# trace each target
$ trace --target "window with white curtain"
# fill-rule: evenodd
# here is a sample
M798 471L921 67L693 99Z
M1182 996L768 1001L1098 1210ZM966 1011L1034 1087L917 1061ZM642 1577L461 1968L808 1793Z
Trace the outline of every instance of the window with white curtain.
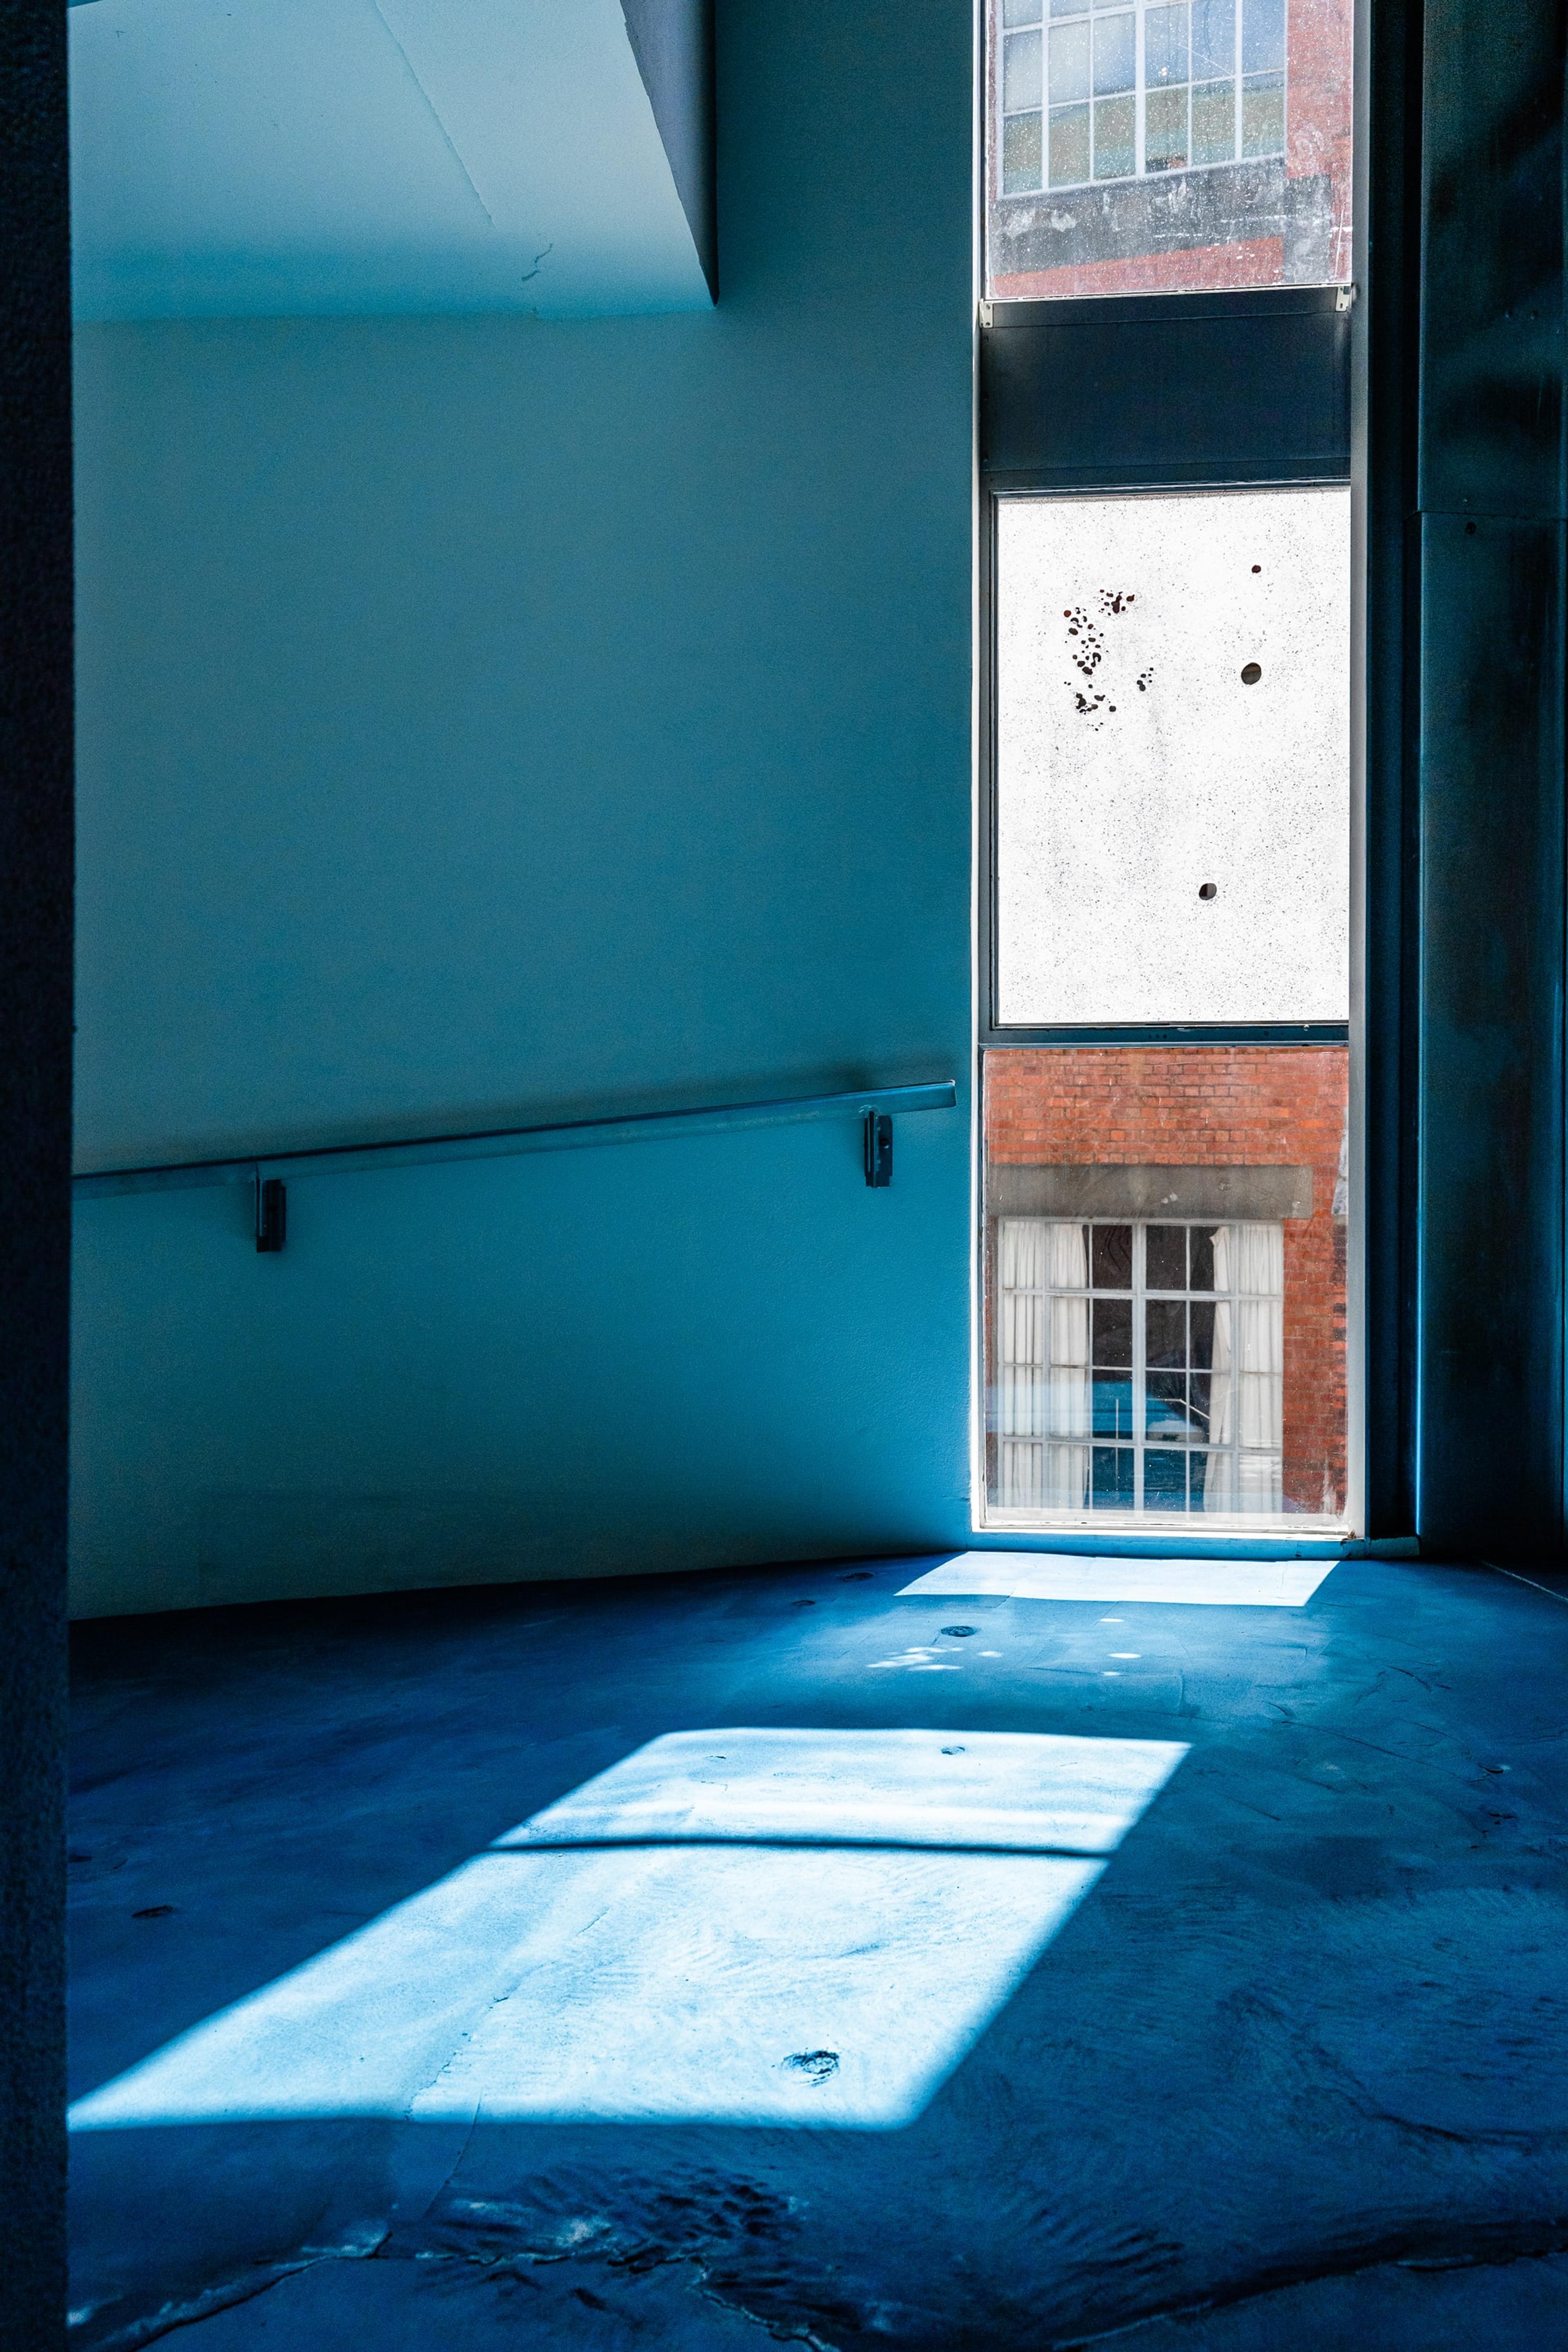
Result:
M1002 1216L994 1225L996 1503L1003 1511L1120 1511L1247 1516L1282 1511L1283 1229L1279 1223L1107 1223Z

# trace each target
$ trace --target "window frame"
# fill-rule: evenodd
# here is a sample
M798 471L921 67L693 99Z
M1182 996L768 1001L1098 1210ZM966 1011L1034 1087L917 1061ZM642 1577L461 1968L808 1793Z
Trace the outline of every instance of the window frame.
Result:
M1090 1454L1088 1489L1082 1503L1043 1507L1068 1523L1103 1527L1150 1526L1213 1528L1232 1523L1277 1525L1283 1514L1214 1513L1192 1507L1190 1458L1268 1461L1279 1476L1284 1448L1244 1446L1239 1433L1219 1445L1207 1434L1201 1440L1150 1439L1148 1425L1147 1307L1179 1300L1187 1307L1186 1377L1193 1378L1191 1314L1193 1305L1232 1307L1232 1334L1239 1329L1242 1302L1277 1301L1282 1348L1284 1294L1245 1289L1237 1277L1225 1288L1194 1289L1191 1281L1191 1235L1218 1230L1266 1230L1284 1237L1282 1220L1248 1218L1047 1218L1006 1213L986 1217L986 1237L995 1329L1000 1335L1005 1293L1085 1300L1089 1305L1089 1428L1086 1433L994 1430L996 1486L1001 1487L1001 1449L1005 1444L1079 1444ZM1043 1285L1038 1294L1002 1283L1002 1226L1014 1223L1080 1226L1089 1236L1086 1286ZM1130 1433L1125 1438L1099 1429L1095 1350L1094 1301L1127 1299L1131 1307ZM1188 1280L1181 1291L1147 1282L1148 1234L1156 1227L1187 1234ZM1133 1499L1131 1510L1095 1503L1093 1454L1098 1451L1132 1454ZM1151 1510L1144 1499L1145 1459L1151 1452L1158 1458L1182 1457L1185 1465L1182 1509ZM1095 1283L1093 1235L1096 1230L1128 1230L1132 1244L1127 1286ZM1016 1510L1021 1525L1038 1525L1038 1511L992 1497L991 1460L987 1453L986 1525L1006 1528ZM1290 1514L1295 1526L1340 1524L1310 1514ZM998 1389L1003 1383L1005 1360L998 1353L994 1368ZM1212 1363L1198 1377L1213 1379Z
M1368 1215L1357 1189L1364 1162L1366 881L1365 862L1365 462L1355 420L1364 408L1365 335L1352 288L1327 287L1074 298L1047 302L976 299L976 425L974 1004L972 1318L971 1528L999 1540L1106 1542L1133 1534L1237 1547L1360 1535L1367 1526L1365 1246ZM997 512L1007 498L1349 484L1352 494L1350 1018L1331 1023L1003 1025L996 1016L997 704L996 700ZM1332 1521L1298 1513L1268 1520L1107 1512L1024 1516L990 1505L992 1251L984 1187L984 1055L1008 1046L1249 1045L1348 1047L1352 1215L1346 1265L1346 1489L1343 1512ZM1212 431L1196 455L1161 427L1206 399ZM1142 372L1121 367L1124 405L1117 407L1115 360L1141 349L1148 353ZM1160 380L1160 404L1142 398L1139 383ZM976 240L976 284L984 264L982 208ZM1079 394L1064 404L1054 391L1077 378ZM1076 370L1065 356L1075 348L1086 355ZM1172 363L1157 364L1155 341Z

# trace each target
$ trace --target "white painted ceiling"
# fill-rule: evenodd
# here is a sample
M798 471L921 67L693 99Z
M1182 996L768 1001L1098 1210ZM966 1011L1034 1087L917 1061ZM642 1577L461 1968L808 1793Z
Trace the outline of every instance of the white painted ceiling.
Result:
M707 309L710 299L617 0L89 0L69 9L74 291L79 319L501 311L562 318Z

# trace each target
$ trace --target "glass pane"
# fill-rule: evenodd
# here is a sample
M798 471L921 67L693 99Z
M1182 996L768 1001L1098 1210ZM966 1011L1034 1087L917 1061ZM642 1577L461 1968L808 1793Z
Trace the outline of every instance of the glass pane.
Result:
M1192 160L1195 166L1228 163L1236 153L1235 92L1234 81L1195 86L1192 92Z
M1096 20L1093 29L1094 89L1097 97L1133 89L1135 79L1134 17L1129 12Z
M1089 97L1090 25L1086 21L1052 28L1050 38L1050 96L1053 106Z
M1004 182L1007 191L1037 191L1041 184L1041 115L1037 112L1009 117L1004 130Z
M1317 0L1290 8L1287 0L1162 0L1136 8L1110 0L987 0L989 118L984 290L1001 299L1342 283L1351 277L1352 0ZM1046 19L1072 43L1051 50L1043 106L1075 110L1047 129L1047 169L1038 176L1012 151L1009 121L1039 103L1005 53ZM1030 201L1043 183L1055 190L1125 180L1113 199L1045 206ZM1092 100L1131 100L1134 124L1121 105L1089 120L1075 110ZM1169 186L1172 173L1190 174L1179 193Z
M1134 1499L1134 1458L1131 1449L1110 1449L1095 1447L1092 1457L1092 1504L1095 1507L1131 1510Z
M1245 75L1270 69L1283 70L1285 64L1285 0L1246 0L1242 26L1242 70Z
M1152 1225L1146 1232L1146 1286L1152 1291L1171 1290L1183 1292L1186 1286L1186 1227L1180 1225Z
M1049 138L1050 185L1078 184L1089 177L1089 119L1088 106L1063 109L1051 114Z
M1144 1508L1149 1511L1181 1511L1185 1509L1186 1467L1184 1455L1173 1449L1158 1453L1151 1452L1144 1457Z
M1004 1024L1341 1021L1348 1017L1350 492L1337 488L1004 499L998 517L996 1015Z
M1186 1307L1184 1300L1157 1299L1145 1301L1146 1367L1151 1370L1185 1369L1186 1360Z
M1152 8L1145 16L1145 74L1152 93L1156 86L1184 82L1187 79L1187 37L1188 12L1185 5Z
M1182 1442L1192 1435L1187 1409L1187 1388L1185 1373L1156 1370L1149 1372L1146 1381L1146 1433L1152 1439L1165 1442Z
M1263 156L1282 152L1285 144L1284 90L1282 77L1264 76L1244 82L1242 89L1242 152L1245 156Z
M1097 101L1094 110L1094 177L1099 180L1131 177L1134 172L1136 115L1134 98L1129 97Z
M1188 94L1184 87L1151 90L1147 100L1145 139L1145 168L1150 173L1183 169L1188 161Z
M1236 26L1233 0L1192 0L1192 79L1196 81L1234 75Z
M1132 1276L1132 1229L1131 1224L1100 1225L1093 1227L1091 1255L1091 1281L1095 1289L1131 1290Z
M1005 42L1004 55L1004 108L1010 112L1041 106L1042 99L1042 67L1041 35L1037 31L1012 35Z
M1220 1531L1269 1525L1299 1532L1342 1528L1346 1498L1346 1047L1241 1045L997 1048L984 1056L988 1525L1045 1528L1082 1522L1087 1513L1200 1512ZM1050 1432L1056 1450L1016 1443L1026 1431Z
M1130 1367L1123 1369L1095 1367L1092 1372L1091 1425L1094 1435L1119 1437L1126 1441L1133 1436L1133 1391Z
M1111 1370L1131 1369L1132 1362L1132 1311L1131 1299L1096 1297L1092 1302L1092 1354L1095 1366Z
M1194 1226L1190 1232L1190 1286L1193 1293L1212 1293L1214 1286L1214 1258L1212 1232ZM1194 1349L1197 1326L1194 1321ZM1200 1360L1194 1352L1194 1363ZM1205 1355L1202 1360L1205 1363L1208 1360Z

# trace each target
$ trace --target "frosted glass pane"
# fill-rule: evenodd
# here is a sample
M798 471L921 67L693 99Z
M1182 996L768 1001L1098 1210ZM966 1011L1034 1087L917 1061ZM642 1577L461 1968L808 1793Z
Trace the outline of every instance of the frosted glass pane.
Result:
M997 518L997 1020L1003 1024L1331 1021L1348 1017L1350 492L1313 489L1003 500Z

